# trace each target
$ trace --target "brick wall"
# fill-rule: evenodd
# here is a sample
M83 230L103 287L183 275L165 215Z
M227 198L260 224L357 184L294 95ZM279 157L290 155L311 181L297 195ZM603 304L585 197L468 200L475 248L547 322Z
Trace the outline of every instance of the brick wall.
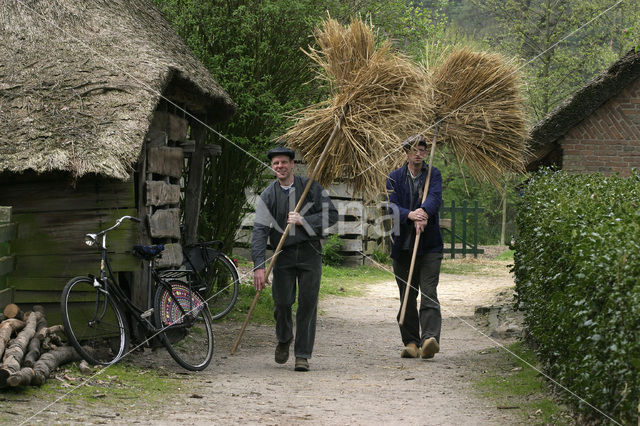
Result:
M563 152L562 169L571 172L598 172L609 174L617 172L624 176L630 175L632 167L640 169L640 78L638 78L620 93L608 101L592 114L572 129L559 141Z

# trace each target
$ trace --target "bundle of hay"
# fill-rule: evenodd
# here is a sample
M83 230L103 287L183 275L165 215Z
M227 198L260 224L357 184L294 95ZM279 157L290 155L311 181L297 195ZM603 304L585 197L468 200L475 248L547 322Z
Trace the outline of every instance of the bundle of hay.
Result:
M424 127L424 116L433 115L433 107L430 102L434 98L427 80L428 76L404 56L393 50L390 42L386 41L376 48L375 37L371 27L354 18L349 26L343 26L333 19L328 19L314 35L319 49L310 49L305 53L320 66L319 78L327 84L331 98L303 110L294 116L296 122L284 137L290 147L299 150L311 168L316 166L333 130L346 110L344 120L332 143L328 160L322 165L316 180L324 186L343 178L356 194L360 194L366 199L378 199L384 189L390 163L389 156L398 157L397 150L402 140Z
M427 71L430 75L429 79L433 89L430 93L433 97L428 101L434 105L437 116L435 120L439 123L438 142L449 146L459 162L464 162L476 179L489 181L496 184L504 172L524 172L527 149L525 139L527 132L524 105L518 81L520 77L515 66L498 54L482 52L474 52L467 48L456 48L440 64ZM428 121L433 116L426 116L425 121L426 127L421 133L430 140L436 127Z

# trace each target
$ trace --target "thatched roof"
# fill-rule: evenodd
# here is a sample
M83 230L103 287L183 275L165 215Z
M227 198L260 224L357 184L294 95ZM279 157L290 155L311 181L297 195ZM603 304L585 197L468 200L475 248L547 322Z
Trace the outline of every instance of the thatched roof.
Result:
M571 129L590 115L604 103L619 93L634 80L640 77L640 51L631 50L604 72L593 79L567 99L533 127L530 133L530 142L533 154L530 162L538 160L549 150L544 147L557 141Z
M236 111L233 102L193 54L150 0L12 0L3 2L0 11L0 121L0 171L18 172L30 169L40 172L55 170L69 171L76 176L92 173L123 179L128 178L132 165L137 159L153 113L162 95L180 104L192 113L206 114L210 120L226 120Z

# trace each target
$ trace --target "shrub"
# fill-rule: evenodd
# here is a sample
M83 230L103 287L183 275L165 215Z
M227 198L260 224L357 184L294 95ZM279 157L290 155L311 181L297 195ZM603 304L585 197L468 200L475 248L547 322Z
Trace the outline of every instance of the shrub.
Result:
M565 392L561 392L582 413L604 421L603 412L622 423L636 423L638 402L640 398L640 275L640 175L636 174L628 178L593 175L574 175L546 170L531 177L519 202L516 217L518 232L513 244L515 281L519 305L525 312L525 322L537 353L547 372L557 381L584 399L579 400Z
M391 264L391 259L388 253L384 251L378 250L374 250L370 255L373 260L378 263L383 264Z
M344 247L344 243L342 239L336 234L331 234L327 239L322 249L322 260L323 264L333 266L340 266L344 258L344 257L340 252L341 248Z

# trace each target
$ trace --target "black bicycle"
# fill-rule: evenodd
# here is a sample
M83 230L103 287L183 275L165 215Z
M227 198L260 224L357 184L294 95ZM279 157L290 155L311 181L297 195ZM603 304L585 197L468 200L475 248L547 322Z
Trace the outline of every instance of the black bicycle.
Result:
M106 242L106 234L119 226L126 218L136 223L140 220L130 216L123 216L111 227L96 234L87 234L85 239L86 245L99 247L102 257L99 277L91 275L76 277L67 283L62 293L61 306L64 329L71 343L84 359L95 365L109 365L118 361L129 348L129 328L127 317L123 312L128 312L141 327L149 338L158 337L175 361L188 370L198 371L206 368L212 359L214 347L211 315L206 301L198 292L193 290L188 281L163 277L153 266L153 261L164 249L163 245L135 246L132 253L148 263L148 298L146 310L138 309L119 285L110 266Z
M163 276L175 278L180 278L181 274L185 274L189 283L207 302L213 319L220 319L230 312L237 300L239 289L239 276L236 263L221 251L223 242L219 241L208 241L186 246L183 251L184 258L183 271L166 271Z

